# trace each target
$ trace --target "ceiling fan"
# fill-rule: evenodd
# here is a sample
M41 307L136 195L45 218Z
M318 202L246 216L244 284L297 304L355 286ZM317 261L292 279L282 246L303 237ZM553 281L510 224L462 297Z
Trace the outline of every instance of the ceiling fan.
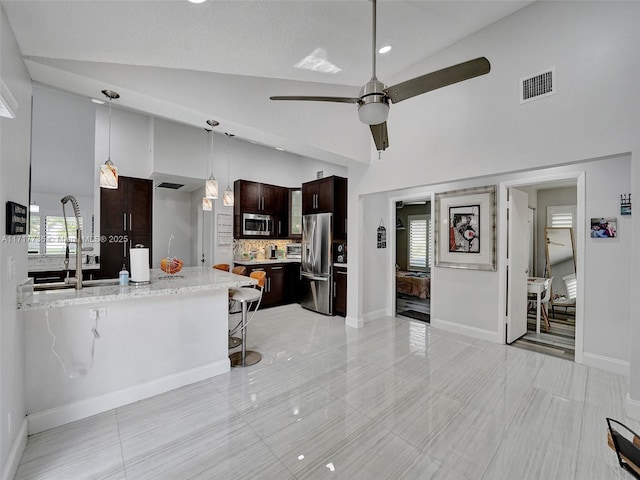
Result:
M490 63L484 56L414 78L390 87L379 81L376 76L376 0L371 0L373 7L372 59L372 78L362 87L359 97L303 96L271 96L270 100L292 100L349 103L358 104L359 120L370 126L373 138L378 151L384 151L389 145L386 121L388 116L390 102L394 104L409 98L456 83L489 73L490 69Z

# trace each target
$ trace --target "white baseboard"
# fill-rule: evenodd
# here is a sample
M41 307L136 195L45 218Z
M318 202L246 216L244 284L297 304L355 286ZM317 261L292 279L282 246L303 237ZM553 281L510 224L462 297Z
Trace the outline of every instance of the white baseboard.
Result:
M593 367L613 373L629 376L630 374L630 362L587 352L583 352L582 357L582 364Z
M381 309L364 314L363 319L366 322L383 317L387 317L387 311L385 308Z
M147 398L224 373L229 372L230 368L229 359L225 358L214 363L157 379L150 382L82 400L44 411L28 414L28 433L33 434L106 411Z
M28 430L28 421L26 416L21 424L2 472L2 480L13 480L17 471L23 452L27 442Z
M635 400L631 399L631 398L628 392L626 398L626 403L625 408L627 416L636 420L640 420L640 401Z
M364 325L364 321L362 317L357 317L347 316L345 319L345 325L352 328L362 328Z
M432 317L430 323L432 327L459 334L495 343L501 343L498 332L478 328L435 318Z

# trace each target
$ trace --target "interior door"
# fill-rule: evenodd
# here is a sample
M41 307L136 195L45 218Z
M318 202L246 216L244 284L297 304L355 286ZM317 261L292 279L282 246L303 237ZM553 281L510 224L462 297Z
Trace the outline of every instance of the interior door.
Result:
M512 343L527 332L527 287L530 239L529 234L529 221L528 194L522 191L511 188L508 193L509 197L508 206L508 243L507 254L508 258L507 305L507 326L506 339L507 343Z

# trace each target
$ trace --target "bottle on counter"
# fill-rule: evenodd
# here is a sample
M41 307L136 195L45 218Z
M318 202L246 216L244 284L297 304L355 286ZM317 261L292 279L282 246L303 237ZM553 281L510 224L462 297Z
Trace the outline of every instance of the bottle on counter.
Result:
M126 266L123 264L122 270L119 273L119 285L122 286L127 286L129 282L129 273L126 269Z

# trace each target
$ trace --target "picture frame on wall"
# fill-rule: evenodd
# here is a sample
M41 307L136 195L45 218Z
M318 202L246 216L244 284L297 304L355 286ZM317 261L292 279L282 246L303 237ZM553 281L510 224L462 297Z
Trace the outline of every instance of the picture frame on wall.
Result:
M440 193L435 195L435 267L441 267L494 271L496 270L496 186L486 186Z
M617 235L617 217L597 217L595 218L591 218L590 223L590 234L591 238L615 238Z

